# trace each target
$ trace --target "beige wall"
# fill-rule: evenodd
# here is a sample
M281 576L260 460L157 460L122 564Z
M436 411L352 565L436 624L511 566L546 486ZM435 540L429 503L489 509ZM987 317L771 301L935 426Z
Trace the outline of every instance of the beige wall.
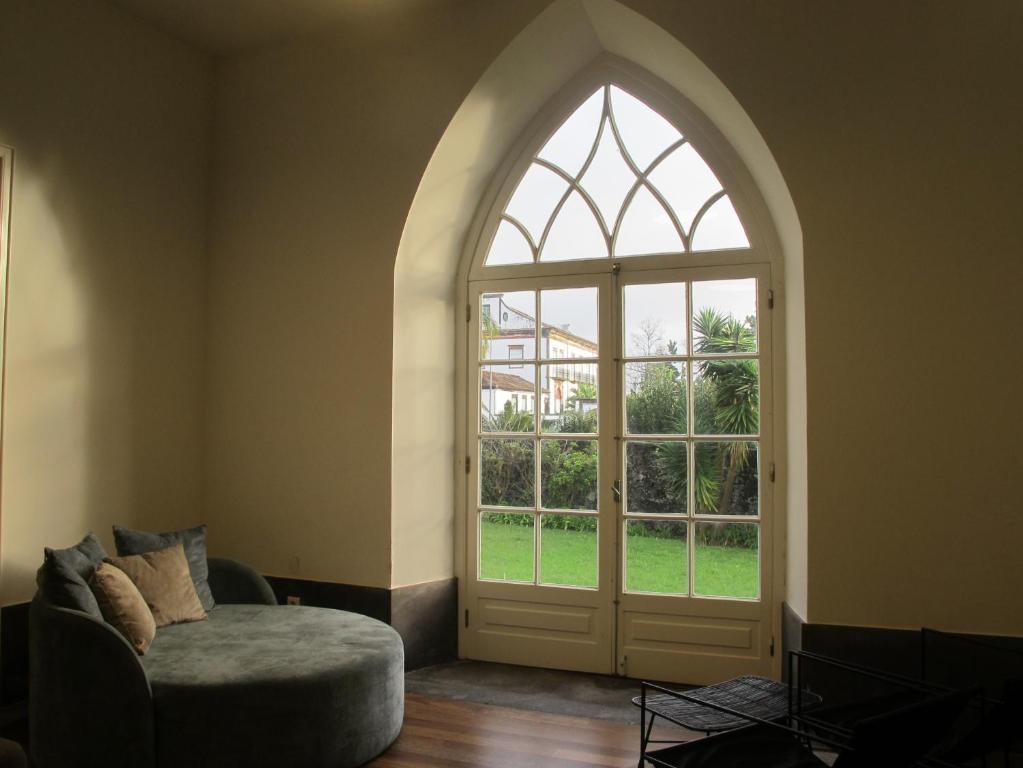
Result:
M25 599L43 541L64 544L115 519L147 524L186 523L199 505L201 445L206 449L204 498L214 551L241 556L268 573L379 586L415 578L404 564L415 542L399 542L403 563L392 563L392 524L409 512L390 508L392 407L394 259L416 188L448 122L491 61L545 3L484 3L448 0L392 18L355 18L339 34L225 59L218 72L213 203L205 205L203 189L206 72L201 58L91 2L9 3L1 30L0 141L16 147L3 504L3 600ZM1023 163L1016 132L1023 119L1021 12L1013 1L919 3L715 0L628 0L700 57L742 105L774 154L799 213L805 254L808 502L806 562L791 554L789 593L811 621L1023 634L1023 616L1007 586L1023 581L1018 485L1023 466L1015 435L1023 424L1014 400L1023 372L1013 349L1023 286L1023 235L1017 224ZM208 323L204 329L203 215L211 213ZM424 407L441 407L445 392L424 393ZM206 392L197 390L205 336Z
M1013 590L1023 579L1019 485L1023 461L1015 436L1023 425L1020 409L1013 406L1023 375L1019 357L1001 350L1019 327L1019 298L1023 293L1023 233L1018 225L1023 158L1016 135L1023 116L1023 11L1016 2L955 3L685 2L653 0L631 4L680 37L722 78L754 120L775 155L794 198L804 233L808 402L808 617L811 621L898 627L932 626L996 633L1023 633L1023 612Z
M541 3L488 4L455 1L449 13L423 7L354 16L342 31L310 41L239 56L224 63L219 70L210 303L208 462L207 510L213 536L230 541L225 553L245 559L266 573L381 587L391 586L391 439L392 313L394 261L405 220L426 164L448 121L485 67ZM451 409L451 390L437 386L419 393L418 407Z
M0 15L0 142L15 148L9 284L2 510L2 603L31 599L43 545L69 546L93 529L110 545L110 523L158 527L197 520L201 512L201 374L204 303L205 171L207 164L211 72L204 58L95 0L9 0Z
M464 450L458 438L465 434L465 420L456 395L465 378L455 374L459 357L456 330L466 328L457 294L462 257L474 235L468 232L495 174L538 111L602 50L581 3L561 2L544 9L497 57L475 83L448 124L429 161L404 224L394 268L394 302L391 449L392 482L391 489L392 587L449 577L466 556L455 519L465 489Z
M1012 3L829 4L636 0L627 3L680 39L722 79L765 137L791 190L803 228L805 257L809 450L807 556L790 567L793 596L810 620L890 626L935 625L995 632L1023 632L1023 616L1004 608L1004 585L1023 577L1013 479L1020 467L1013 436L1019 412L993 407L991 396L955 398L979 385L1008 403L1020 365L977 339L978 328L1013 329L1021 272L1012 183L1021 171L1012 133L1022 114L1013 74L1019 71L1019 19ZM238 550L278 573L298 554L309 577L385 585L389 576L389 520L406 513L388 510L390 323L393 258L412 194L442 129L487 62L535 9L471 3L477 15L451 26L415 18L234 60L222 69L211 360L210 514L238 537ZM1001 376L977 376L997 359ZM287 543L278 552L264 544L272 535Z

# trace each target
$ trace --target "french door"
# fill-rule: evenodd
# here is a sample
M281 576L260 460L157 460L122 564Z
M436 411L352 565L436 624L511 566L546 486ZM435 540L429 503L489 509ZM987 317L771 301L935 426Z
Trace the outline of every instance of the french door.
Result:
M703 684L743 673L770 674L772 583L770 316L766 265L652 270L615 267L607 273L478 281L469 284L467 484L463 652L468 658Z

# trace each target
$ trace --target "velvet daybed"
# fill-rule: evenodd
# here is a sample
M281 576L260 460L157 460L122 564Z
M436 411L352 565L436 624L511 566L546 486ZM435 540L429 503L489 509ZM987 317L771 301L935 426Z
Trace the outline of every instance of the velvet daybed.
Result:
M212 766L346 768L364 764L388 747L399 733L403 716L403 647L399 635L388 625L361 615L322 608L277 605L271 588L257 572L233 560L209 559L207 580L215 603L204 620L161 627L145 655L139 656L126 639L100 616L53 604L42 585L31 606L30 747L37 768L159 768Z

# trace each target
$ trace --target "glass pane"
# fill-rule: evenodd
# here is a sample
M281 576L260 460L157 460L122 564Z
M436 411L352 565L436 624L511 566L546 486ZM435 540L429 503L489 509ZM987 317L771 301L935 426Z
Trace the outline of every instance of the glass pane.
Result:
M745 234L744 229L730 200L726 194L711 206L697 224L691 243L692 251L701 251L734 248L749 248L749 242Z
M592 210L579 193L573 191L557 215L540 254L540 261L560 261L603 258L608 256L606 241Z
M693 282L693 331L695 354L752 353L757 351L757 283L754 278L729 280Z
M597 511L598 452L596 440L543 440L541 444L541 480L542 506L548 509L575 509Z
M598 416L597 364L573 364L567 363L541 366L541 405L542 432L579 433L596 433Z
M584 288L541 291L541 353L544 358L596 357L598 353L598 288Z
M567 173L574 177L582 167L594 143L603 110L604 87L594 93L557 129L538 154L539 157L558 166Z
M535 384L536 365L532 364L518 365L497 365L490 364L481 366L480 393L480 425L483 432L534 432L536 399Z
M530 514L513 514L482 512L480 518L480 557L479 562L480 578L494 580L534 582L534 516Z
M568 186L568 182L549 169L535 163L528 168L508 203L505 213L523 224L532 237L534 243L538 243L555 207L562 197Z
M684 251L682 241L668 214L662 205L646 187L642 185L630 202L622 221L614 246L615 255L620 257L666 253L680 253Z
M547 584L595 588L597 584L597 554L598 550L597 527L597 518L589 516L561 515L542 515L541 520L541 544L540 582Z
M533 439L481 439L480 444L480 501L483 506L533 507L535 500L535 452Z
M656 157L672 143L683 138L678 130L656 112L639 100L615 86L610 86L610 98L613 115L627 151L640 170L644 170Z
M535 316L535 291L520 291L505 293L486 293L481 296L480 317L480 359L504 361L535 358Z
M602 215L608 231L613 229L623 202L635 181L636 177L623 158L609 124L605 123L596 153L580 182L582 186L594 200Z
M527 264L532 262L532 251L523 234L513 225L507 221L503 220L499 224L486 259L486 265L491 266L514 264Z
M721 523L701 522L696 524L695 541L695 594L706 596L744 598L756 598L759 594L759 525L750 523Z
M759 430L759 398L758 361L749 359L716 359L695 361L693 382L695 435L736 435L757 434Z
M721 184L707 165L691 145L687 143L675 150L656 167L649 178L672 207L680 222L687 232L690 230L694 217L711 196L721 190Z
M642 186L636 191L622 220L622 224L615 242L615 256L647 256L653 254L679 254L683 252L682 239L664 208L647 187Z
M688 594L688 574L687 523L674 521L626 521L626 570L625 579L626 591L671 594Z
M628 434L685 434L687 430L686 377L685 363L656 362L652 363L627 363L625 368L626 386L626 426Z
M663 283L642 285L628 285L624 287L624 333L625 353L627 357L656 356L685 353L687 347L686 338L686 300L685 283Z
M676 441L651 443L629 441L626 445L626 474L625 493L627 514L687 514L687 479L688 447L686 442Z
M758 460L758 446L756 442L697 442L694 447L695 475L694 499L697 514L736 515L757 516L759 511Z

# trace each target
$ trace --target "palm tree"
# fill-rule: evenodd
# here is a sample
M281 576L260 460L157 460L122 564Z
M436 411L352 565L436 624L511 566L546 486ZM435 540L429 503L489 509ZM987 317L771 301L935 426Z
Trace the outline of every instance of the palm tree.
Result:
M759 428L759 392L757 362L749 359L712 359L697 362L701 377L695 380L693 409L697 434L753 435ZM720 450L696 449L695 454L695 476L694 499L697 510L728 514L736 481L749 462L749 442L731 440ZM756 324L753 316L741 321L710 308L702 310L694 319L695 352L699 354L721 354L754 352L756 348ZM657 463L665 488L678 507L683 507L687 492L686 443L681 442L664 442L658 447ZM675 424L677 432L685 432L684 416Z
M698 366L703 378L712 385L713 407L709 415L696 419L698 432L732 435L755 434L759 428L759 381L757 361L749 359L714 359L699 361ZM740 321L730 315L726 316L712 308L704 308L694 318L695 351L699 354L751 353L756 351L757 330L755 317L750 316ZM747 466L749 459L749 443L745 441L732 441L719 453L717 477L723 482L717 501L717 513L727 514L731 503L734 484L741 470ZM705 508L713 508L706 495L702 494ZM702 469L698 460L697 471Z

